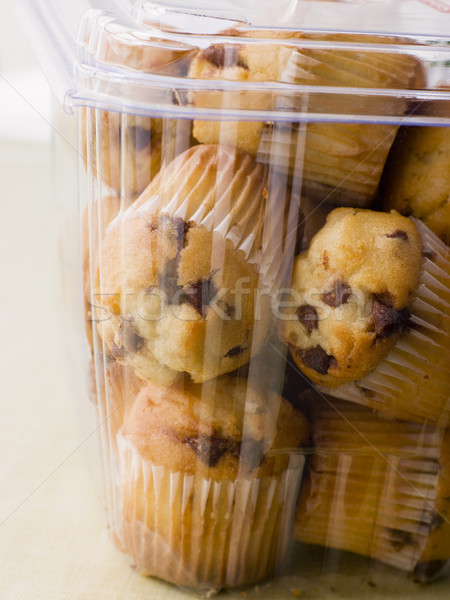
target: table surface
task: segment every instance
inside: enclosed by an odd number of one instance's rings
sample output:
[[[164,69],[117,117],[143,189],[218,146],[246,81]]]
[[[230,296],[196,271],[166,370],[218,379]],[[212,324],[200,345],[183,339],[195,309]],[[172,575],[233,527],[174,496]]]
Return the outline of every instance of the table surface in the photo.
[[[51,188],[50,153],[47,145],[0,144],[0,186],[3,216],[0,221],[2,257],[1,320],[2,341],[1,380],[2,384],[0,452],[0,598],[4,600],[86,600],[90,599],[127,600],[185,600],[192,595],[160,582],[141,577],[110,542],[95,484],[90,475],[88,452],[93,432],[82,430],[71,383],[71,375],[64,349],[64,330],[61,317],[57,249],[57,219]],[[382,577],[375,588],[366,581],[357,584],[353,578],[341,579],[326,575],[316,587],[298,578],[286,577],[275,583],[244,591],[240,590],[221,594],[219,598],[263,598],[273,600],[292,598],[417,598],[423,600],[439,600],[450,595],[450,583],[443,581],[424,588],[403,578],[389,592],[390,576]]]

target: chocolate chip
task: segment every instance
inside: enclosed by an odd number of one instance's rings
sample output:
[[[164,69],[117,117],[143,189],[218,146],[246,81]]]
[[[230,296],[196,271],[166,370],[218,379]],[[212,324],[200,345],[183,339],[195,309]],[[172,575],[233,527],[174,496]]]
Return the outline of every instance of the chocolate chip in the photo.
[[[352,294],[352,290],[350,286],[346,283],[340,280],[339,280],[334,283],[333,289],[327,292],[322,295],[322,301],[326,304],[331,307],[336,308],[346,303]]]
[[[185,287],[185,292],[187,297],[187,301],[192,304],[197,311],[205,318],[206,313],[206,309],[209,305],[211,301],[216,295],[217,291],[211,278],[207,279],[203,279],[194,284]]]
[[[406,241],[407,239],[408,241],[408,236],[406,232],[402,230],[397,230],[391,234],[386,234],[386,237],[389,238],[398,238]]]
[[[392,528],[388,528],[389,541],[393,548],[399,553],[405,546],[415,546],[416,544],[412,533],[408,531],[401,530]]]
[[[203,463],[210,467],[214,467],[223,455],[228,452],[236,456],[239,454],[239,442],[225,438],[221,438],[214,436],[210,436],[202,434],[196,437],[190,437],[184,438],[183,443],[189,445]]]
[[[250,439],[243,440],[242,443],[238,441],[226,438],[221,438],[216,435],[209,436],[204,434],[196,436],[190,436],[183,439],[182,442],[189,445],[203,463],[210,467],[214,467],[224,454],[229,454],[237,460],[244,462],[249,470],[253,470],[259,466],[263,459],[263,442]]]
[[[116,359],[120,360],[125,358],[128,353],[124,346],[119,346],[114,343],[113,344],[111,348],[111,354],[114,359]]]
[[[169,305],[174,304],[178,305],[185,301],[186,301],[182,286],[179,286],[177,282],[177,275],[165,275],[161,280],[161,288],[164,292],[166,296],[166,300]]]
[[[130,134],[133,140],[136,150],[138,151],[142,150],[150,145],[151,139],[152,134],[150,129],[145,128],[138,126],[134,126],[129,128]]]
[[[337,361],[334,356],[328,355],[324,349],[320,346],[316,346],[316,347],[305,350],[296,349],[304,365],[323,375],[327,374],[330,367],[333,368],[337,367]]]
[[[448,568],[450,564],[450,560],[434,560],[427,562],[421,563],[416,566],[414,573],[416,577],[416,581],[424,583],[431,580],[435,579],[441,575],[443,575],[448,572]]]
[[[249,471],[251,471],[260,466],[263,460],[264,454],[263,442],[252,439],[244,439],[240,445],[240,449],[239,456],[240,460],[245,463]]]
[[[225,357],[230,357],[237,356],[243,353],[245,349],[244,347],[238,345],[230,349],[225,355]]]
[[[166,229],[171,220],[170,216],[164,213],[162,213],[157,216],[157,218],[153,217],[151,221],[147,223],[150,230],[150,231],[161,230],[162,230]]]
[[[239,66],[248,70],[248,67],[239,56],[239,48],[234,45],[230,46],[218,45],[213,45],[201,51],[199,57],[205,60],[218,68],[227,68],[235,66]]]
[[[225,313],[228,318],[233,319],[235,315],[235,308],[234,306],[227,303],[225,303],[225,305],[224,309]]]
[[[298,319],[306,329],[310,332],[318,328],[318,324],[319,318],[316,309],[312,305],[304,304],[297,308],[296,312]]]
[[[407,308],[399,310],[393,306],[393,300],[391,294],[385,294],[381,295],[372,295],[372,316],[374,324],[375,339],[381,339],[402,331],[407,325],[410,314]]]
[[[184,221],[181,217],[175,217],[171,220],[175,229],[177,237],[177,244],[178,252],[180,252],[182,248],[186,246],[186,236],[188,231],[192,223]]]
[[[133,324],[130,319],[122,319],[119,328],[121,334],[122,348],[129,352],[134,353],[138,352],[144,346],[145,342],[144,338],[143,338],[137,334]]]

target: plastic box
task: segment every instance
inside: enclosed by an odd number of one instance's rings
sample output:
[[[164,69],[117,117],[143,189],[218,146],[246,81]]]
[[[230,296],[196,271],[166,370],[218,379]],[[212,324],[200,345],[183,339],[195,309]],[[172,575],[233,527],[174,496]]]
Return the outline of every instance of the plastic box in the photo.
[[[324,597],[325,591],[369,597],[389,593],[422,593],[419,584],[447,576],[450,555],[450,439],[447,430],[450,407],[449,317],[450,169],[450,3],[444,0],[227,2],[160,2],[23,0],[30,35],[62,107],[55,112],[57,188],[61,217],[61,263],[68,319],[67,332],[75,381],[85,383],[76,400],[97,432],[104,503],[113,541],[143,573],[208,596],[224,589],[253,598]]]

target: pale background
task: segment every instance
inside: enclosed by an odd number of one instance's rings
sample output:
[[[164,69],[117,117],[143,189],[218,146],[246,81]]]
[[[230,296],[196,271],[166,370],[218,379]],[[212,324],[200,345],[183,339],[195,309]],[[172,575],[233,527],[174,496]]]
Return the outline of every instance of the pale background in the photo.
[[[80,426],[76,404],[88,401],[71,382],[79,369],[65,359],[65,328],[62,320],[59,286],[57,203],[52,190],[51,153],[51,94],[17,23],[9,1],[0,0],[0,196],[3,210],[0,221],[1,267],[0,326],[1,330],[0,471],[0,600],[141,600],[184,599],[189,597],[170,586],[141,578],[110,543],[85,451],[92,433]],[[297,581],[287,579],[263,590],[263,598],[270,599],[308,597]],[[371,589],[333,592],[326,581],[320,597],[376,597]],[[431,587],[426,597],[438,599],[447,596],[448,586]],[[420,587],[409,585],[403,589],[404,598],[419,597]],[[402,592],[382,593],[382,598],[402,598]],[[67,146],[66,153],[68,161],[76,161],[76,154]],[[239,590],[228,597],[245,597]],[[246,598],[255,597],[250,589]]]

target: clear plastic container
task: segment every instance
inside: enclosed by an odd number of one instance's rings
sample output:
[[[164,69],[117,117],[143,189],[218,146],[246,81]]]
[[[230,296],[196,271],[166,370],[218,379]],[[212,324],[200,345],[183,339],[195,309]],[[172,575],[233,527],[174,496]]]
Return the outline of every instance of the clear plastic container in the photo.
[[[450,3],[445,1],[390,1],[174,2],[79,1],[66,6],[51,0],[24,0],[30,33],[62,107],[57,123],[77,132],[77,157],[58,173],[57,188],[62,199],[61,245],[73,362],[83,359],[84,402],[98,432],[104,501],[113,541],[143,573],[208,595],[223,589],[253,597],[323,597],[325,588],[345,593],[384,594],[445,576],[450,555],[450,444],[447,429],[450,412],[449,310],[450,174]]]

